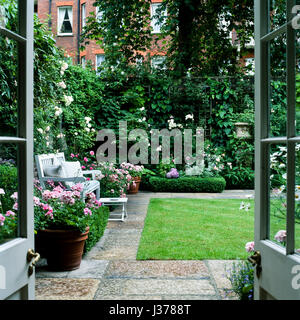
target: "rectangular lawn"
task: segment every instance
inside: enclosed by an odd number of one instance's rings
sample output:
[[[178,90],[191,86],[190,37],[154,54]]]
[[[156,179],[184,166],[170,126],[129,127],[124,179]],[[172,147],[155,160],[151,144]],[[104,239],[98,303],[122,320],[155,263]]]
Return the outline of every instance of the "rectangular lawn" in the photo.
[[[243,259],[250,255],[245,250],[245,243],[254,240],[254,200],[248,201],[251,205],[250,211],[239,210],[240,206],[242,200],[228,200],[218,199],[214,200],[200,199],[151,199],[149,206],[144,228],[141,238],[137,255],[137,260],[148,260],[152,259],[163,260],[167,259],[182,260],[215,259]],[[281,219],[271,219],[272,230],[277,230],[285,229],[285,220]],[[295,226],[299,230],[299,224]]]

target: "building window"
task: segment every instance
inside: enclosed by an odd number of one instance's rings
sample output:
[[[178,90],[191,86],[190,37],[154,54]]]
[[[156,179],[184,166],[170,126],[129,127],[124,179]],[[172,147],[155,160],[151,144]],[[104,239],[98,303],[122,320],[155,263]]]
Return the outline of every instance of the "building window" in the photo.
[[[97,54],[96,57],[96,73],[99,75],[101,73],[100,69],[99,69],[101,65],[102,65],[105,60],[105,55],[103,54]]]
[[[250,76],[254,75],[255,66],[255,62],[254,58],[246,58],[245,61],[245,66],[247,69],[246,74],[248,75],[252,75]]]
[[[159,69],[157,68],[165,69],[165,61],[166,57],[164,56],[153,56],[151,59],[151,67],[154,69]]]
[[[101,22],[103,15],[103,11],[100,11],[98,6],[97,8],[96,6],[96,18],[98,22]]]
[[[86,3],[82,4],[81,9],[81,24],[82,28],[84,28],[86,24],[86,4],[84,4]]]
[[[72,6],[67,6],[65,7],[59,7],[58,10],[58,34],[61,35],[72,35],[73,31],[72,27],[73,25],[73,17]]]
[[[151,5],[151,21],[152,33],[159,33],[161,32],[161,28],[163,24],[163,22],[159,22],[157,15],[158,14],[157,10],[161,7],[161,3],[154,3],[152,4]],[[163,16],[165,21],[166,15],[167,17],[166,11],[163,11],[160,15],[160,17]]]
[[[83,56],[81,58],[81,64],[84,69],[86,66],[86,58],[87,57]]]

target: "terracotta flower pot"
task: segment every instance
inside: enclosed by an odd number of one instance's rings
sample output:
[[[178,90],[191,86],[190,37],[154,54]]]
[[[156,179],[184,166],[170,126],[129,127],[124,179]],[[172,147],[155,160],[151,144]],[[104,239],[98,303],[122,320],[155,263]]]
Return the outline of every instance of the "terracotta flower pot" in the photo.
[[[87,227],[86,232],[82,233],[78,231],[74,230],[53,230],[47,229],[43,230],[39,230],[36,236],[37,250],[39,252],[47,259],[48,269],[55,271],[67,271],[74,270],[79,268],[81,263],[84,247],[85,242],[88,237],[89,227]]]
[[[139,177],[133,177],[132,180],[134,182],[130,184],[130,187],[128,191],[128,194],[134,194],[138,193],[139,189],[140,181],[141,183],[141,178]]]

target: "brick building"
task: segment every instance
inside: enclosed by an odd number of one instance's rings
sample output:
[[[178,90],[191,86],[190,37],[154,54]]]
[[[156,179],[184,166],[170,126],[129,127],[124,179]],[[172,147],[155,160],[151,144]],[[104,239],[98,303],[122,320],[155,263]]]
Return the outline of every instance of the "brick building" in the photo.
[[[103,49],[98,46],[95,41],[91,41],[86,47],[84,51],[80,51],[80,35],[85,24],[85,19],[90,12],[93,12],[100,17],[96,7],[93,6],[94,0],[35,0],[37,14],[42,22],[48,22],[49,27],[55,36],[57,42],[57,46],[65,49],[68,55],[72,58],[74,63],[81,63],[83,66],[89,60],[96,69],[105,58]],[[153,56],[152,62],[154,65],[162,62],[164,53],[154,48],[150,52],[150,56]],[[152,0],[151,11],[152,16],[162,0]],[[160,32],[159,26],[155,25],[155,21],[152,22],[153,30],[153,36]]]

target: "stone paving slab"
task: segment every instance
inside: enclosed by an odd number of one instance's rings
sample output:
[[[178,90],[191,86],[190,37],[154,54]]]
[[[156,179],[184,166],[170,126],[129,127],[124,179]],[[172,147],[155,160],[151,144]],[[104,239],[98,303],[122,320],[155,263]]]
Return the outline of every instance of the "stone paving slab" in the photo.
[[[136,260],[137,250],[138,250],[138,246],[137,245],[134,247],[129,247],[131,248],[125,247],[116,247],[96,252],[89,256],[91,259],[100,260],[117,260],[121,259]]]
[[[67,278],[74,278],[93,279],[101,279],[103,276],[109,263],[107,260],[84,260],[86,259],[82,260],[82,261],[79,269],[72,271],[71,271],[67,274]]]
[[[148,277],[157,278],[208,278],[209,274],[206,265],[201,261],[135,261],[119,260],[117,261],[111,261],[107,269],[105,274],[106,278],[126,277],[137,278],[150,278]]]
[[[140,221],[132,221],[125,220],[124,222],[120,222],[108,223],[107,228],[110,229],[119,229],[117,230],[124,229],[140,229],[142,232],[142,230],[144,226],[144,218]]]
[[[204,295],[202,296],[213,295],[213,297],[216,293],[213,287],[208,280],[189,280],[175,279],[171,280],[151,279],[106,279],[102,280],[101,284],[95,298],[99,299],[100,296],[119,295],[123,295],[127,296],[132,295],[148,296],[175,295],[181,296],[182,295]]]
[[[234,262],[235,261],[225,260],[207,260],[206,262],[213,275],[217,288],[220,289],[231,288],[231,286],[230,282],[227,278],[226,276],[226,272],[225,268],[227,269],[231,268],[231,267]]]
[[[42,279],[36,279],[36,300],[93,300],[97,289],[99,285],[100,281],[92,279],[63,279],[46,278]]]

